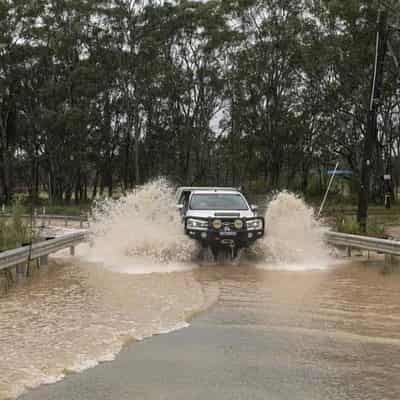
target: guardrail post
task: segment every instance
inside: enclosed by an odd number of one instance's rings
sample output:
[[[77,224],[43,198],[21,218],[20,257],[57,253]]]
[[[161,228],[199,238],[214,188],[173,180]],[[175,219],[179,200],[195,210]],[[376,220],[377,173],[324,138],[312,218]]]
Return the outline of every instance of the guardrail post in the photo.
[[[40,265],[43,266],[48,264],[48,256],[46,255],[41,257],[40,258]]]
[[[8,283],[4,274],[4,271],[0,271],[0,295],[7,293],[8,285]]]
[[[82,230],[83,226],[83,216],[81,212],[80,217],[80,227]]]
[[[68,225],[68,219],[66,216],[64,219],[65,223],[65,227],[69,226]]]
[[[16,267],[16,273],[19,275],[25,275],[26,273],[26,264],[24,263],[20,263],[22,264],[17,264]]]
[[[75,256],[75,247],[74,246],[70,246],[70,254],[71,256]]]
[[[14,280],[13,277],[13,273],[12,275],[11,269],[7,269],[6,268],[5,273],[7,284],[7,289],[10,288]]]
[[[393,256],[389,254],[385,254],[384,259],[384,265],[383,272],[385,273],[389,273],[393,272]]]
[[[351,257],[352,253],[352,250],[350,246],[348,247],[347,248],[347,256],[350,257]]]
[[[386,255],[388,256],[388,262],[392,265],[396,264],[396,259],[394,255],[390,254]]]
[[[12,273],[10,270],[11,269],[6,269],[2,271],[0,271],[0,283],[3,287],[4,292],[7,293],[11,286],[13,282],[13,278]]]

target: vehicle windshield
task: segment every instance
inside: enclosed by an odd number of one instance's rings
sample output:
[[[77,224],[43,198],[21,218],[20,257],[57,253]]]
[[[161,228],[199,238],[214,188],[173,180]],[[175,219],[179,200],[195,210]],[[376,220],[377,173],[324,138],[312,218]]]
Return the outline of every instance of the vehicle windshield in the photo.
[[[191,199],[190,205],[190,209],[195,210],[248,210],[248,206],[243,198],[240,194],[222,193],[213,193],[211,194],[194,194]]]

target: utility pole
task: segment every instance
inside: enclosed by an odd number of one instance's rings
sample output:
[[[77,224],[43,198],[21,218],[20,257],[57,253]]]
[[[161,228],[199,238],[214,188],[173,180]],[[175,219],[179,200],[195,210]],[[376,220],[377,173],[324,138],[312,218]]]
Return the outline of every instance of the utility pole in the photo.
[[[377,138],[377,114],[379,106],[379,102],[381,95],[381,90],[383,79],[384,65],[385,57],[387,50],[388,33],[387,24],[387,10],[379,10],[377,25],[376,42],[375,59],[370,100],[369,108],[367,118],[366,135],[364,143],[362,165],[359,192],[359,198],[357,220],[362,231],[366,232],[367,226],[368,206],[370,194],[371,173],[373,164],[372,160],[376,146]]]

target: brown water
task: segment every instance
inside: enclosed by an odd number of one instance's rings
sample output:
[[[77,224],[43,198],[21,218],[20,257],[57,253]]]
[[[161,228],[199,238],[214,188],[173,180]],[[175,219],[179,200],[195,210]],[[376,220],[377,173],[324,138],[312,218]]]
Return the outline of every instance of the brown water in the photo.
[[[78,372],[94,365],[101,361],[112,360],[126,342],[133,340],[140,340],[151,335],[169,332],[187,326],[186,322],[193,313],[205,308],[214,301],[217,294],[211,286],[205,290],[192,273],[184,273],[134,275],[115,273],[91,264],[65,259],[60,259],[28,281],[19,284],[0,300],[0,399],[15,397],[27,388],[60,380],[67,372]]]
[[[287,193],[280,194],[267,209],[267,237],[255,247],[256,258],[251,262],[244,257],[236,266],[200,266],[194,261],[199,249],[184,236],[174,206],[173,193],[165,181],[157,181],[116,202],[106,202],[97,209],[92,227],[93,248],[80,248],[75,259],[64,256],[54,259],[50,268],[41,270],[37,276],[16,286],[4,297],[0,298],[0,399],[13,398],[29,388],[61,379],[69,372],[79,372],[102,361],[112,360],[126,342],[186,327],[193,314],[208,308],[219,298],[219,303],[204,315],[217,323],[228,323],[266,330],[290,346],[282,350],[277,340],[276,362],[291,365],[296,369],[318,368],[335,369],[338,391],[328,398],[339,399],[352,397],[340,396],[340,387],[352,376],[364,383],[357,393],[366,394],[360,398],[400,399],[400,381],[397,377],[400,365],[400,274],[382,275],[379,267],[359,263],[339,264],[331,257],[322,240],[322,227],[314,220],[312,212],[301,200]]]
[[[231,358],[242,365],[243,371],[250,367],[254,369],[247,379],[254,379],[253,385],[265,386],[265,394],[277,399],[330,399],[334,400],[355,399],[400,399],[400,270],[390,275],[382,274],[382,262],[359,261],[335,266],[321,271],[296,272],[274,270],[272,265],[261,269],[251,267],[205,269],[200,271],[199,280],[205,284],[219,281],[220,293],[218,304],[200,318],[199,326],[206,327],[220,326],[230,337],[239,334],[237,356]]]
[[[5,297],[0,300],[0,339],[2,354],[0,361],[0,399],[14,397],[27,388],[61,379],[67,372],[80,371],[102,361],[113,359],[125,342],[185,327],[193,314],[210,306],[218,298],[218,304],[205,314],[215,322],[243,325],[275,332],[277,337],[288,336],[294,347],[289,352],[276,354],[277,359],[299,367],[322,365],[328,369],[339,363],[338,379],[348,380],[348,374],[362,378],[374,398],[396,399],[395,393],[400,394],[400,380],[397,375],[400,367],[400,274],[383,275],[379,266],[366,262],[338,265],[319,271],[290,271],[274,270],[273,266],[262,265],[261,269],[250,265],[202,267],[191,271],[162,274],[133,275],[116,273],[88,264],[72,265],[66,261],[58,261],[50,269],[41,271],[40,275],[16,287]],[[367,393],[364,386],[360,393]]]

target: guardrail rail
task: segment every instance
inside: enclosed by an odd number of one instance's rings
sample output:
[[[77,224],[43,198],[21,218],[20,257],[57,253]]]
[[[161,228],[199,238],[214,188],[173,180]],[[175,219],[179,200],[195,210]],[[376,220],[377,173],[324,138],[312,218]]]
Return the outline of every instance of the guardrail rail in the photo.
[[[334,232],[328,232],[325,234],[325,238],[328,243],[337,246],[342,246],[348,249],[350,255],[352,248],[370,251],[389,255],[394,256],[400,256],[400,241],[390,240],[371,237],[347,234],[340,233]]]
[[[0,253],[0,271],[16,266],[18,270],[18,266],[25,265],[29,261],[42,259],[47,264],[47,257],[51,254],[67,248],[70,248],[71,255],[74,255],[74,247],[85,240],[85,232],[77,232],[68,234],[41,242],[11,250]]]

